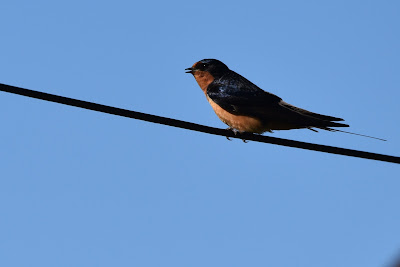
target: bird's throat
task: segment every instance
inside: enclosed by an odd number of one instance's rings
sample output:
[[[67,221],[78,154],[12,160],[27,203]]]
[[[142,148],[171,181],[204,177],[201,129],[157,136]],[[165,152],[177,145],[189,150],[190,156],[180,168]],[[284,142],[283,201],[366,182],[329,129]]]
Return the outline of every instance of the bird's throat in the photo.
[[[208,72],[204,71],[195,71],[193,74],[198,84],[202,90],[206,95],[207,91],[207,88],[211,82],[212,83],[214,81],[214,77]]]

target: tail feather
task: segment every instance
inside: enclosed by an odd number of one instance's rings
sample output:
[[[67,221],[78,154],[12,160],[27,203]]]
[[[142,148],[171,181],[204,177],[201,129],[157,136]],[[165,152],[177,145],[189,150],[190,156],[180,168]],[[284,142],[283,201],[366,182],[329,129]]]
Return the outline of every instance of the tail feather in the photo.
[[[343,119],[341,118],[325,115],[324,115],[306,110],[292,105],[282,100],[280,101],[280,105],[281,105],[291,110],[301,114],[315,118],[320,120],[329,121],[343,121]],[[343,126],[337,126],[340,127],[345,127]]]
[[[379,138],[370,136],[357,133],[335,129],[329,128],[330,127],[327,127],[323,128],[319,128],[321,129],[333,132],[339,132],[355,135],[369,138],[383,141],[388,141],[385,139]]]
[[[324,121],[324,122],[326,125],[326,127],[349,127],[349,125],[348,124],[340,123],[329,121]]]
[[[387,141],[387,140],[380,138],[370,136],[351,132],[330,128],[331,127],[349,127],[349,125],[347,124],[336,122],[339,121],[343,121],[343,119],[326,115],[319,114],[317,113],[311,112],[307,110],[299,108],[281,100],[279,103],[281,106],[286,108],[299,114],[303,115],[301,122],[297,122],[303,127],[298,128],[307,128],[312,131],[319,132],[315,128],[316,128],[333,132],[340,132],[355,135],[361,136],[374,139],[383,141]]]

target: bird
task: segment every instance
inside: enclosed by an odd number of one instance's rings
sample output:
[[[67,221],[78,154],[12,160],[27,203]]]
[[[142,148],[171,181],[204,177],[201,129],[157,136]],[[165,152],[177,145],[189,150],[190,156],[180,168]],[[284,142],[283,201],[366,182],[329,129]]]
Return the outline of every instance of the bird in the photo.
[[[276,95],[269,92],[265,91],[244,77],[228,68],[224,63],[216,59],[202,59],[186,69],[186,73],[192,74],[203,92],[214,111],[221,121],[227,125],[236,134],[246,132],[260,134],[277,130],[308,129],[316,132],[320,129],[328,131],[338,131],[383,140],[383,139],[340,130],[331,127],[349,127],[349,125],[339,122],[344,120],[337,117],[319,114],[297,107],[286,102]]]

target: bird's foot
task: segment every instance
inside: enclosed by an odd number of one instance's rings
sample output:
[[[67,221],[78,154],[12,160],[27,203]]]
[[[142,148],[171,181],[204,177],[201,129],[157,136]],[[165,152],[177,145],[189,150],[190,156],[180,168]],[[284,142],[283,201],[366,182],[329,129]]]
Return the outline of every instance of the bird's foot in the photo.
[[[228,127],[227,130],[231,130],[235,135],[240,131],[236,129],[231,127]]]
[[[228,127],[227,130],[231,130],[235,135],[239,132],[237,129],[230,127]],[[226,137],[230,142],[231,140],[227,135]]]
[[[228,127],[227,130],[231,130],[236,136],[238,132],[239,134],[240,132],[240,131],[234,128],[230,127]],[[245,143],[248,143],[248,141],[244,139],[241,140]],[[230,141],[232,140],[227,136],[226,138]]]

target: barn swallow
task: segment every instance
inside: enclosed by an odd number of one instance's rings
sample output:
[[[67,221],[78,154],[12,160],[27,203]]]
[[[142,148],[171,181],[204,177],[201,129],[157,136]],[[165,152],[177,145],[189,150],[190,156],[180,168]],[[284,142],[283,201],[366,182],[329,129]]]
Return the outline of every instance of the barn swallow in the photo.
[[[242,76],[228,68],[225,64],[218,60],[214,59],[204,59],[197,62],[191,67],[186,69],[186,73],[189,73],[193,75],[219,119],[226,124],[235,132],[247,132],[260,134],[266,132],[271,132],[274,130],[285,130],[306,128],[315,131],[315,128],[330,131],[336,131],[345,132],[330,127],[349,127],[349,125],[337,122],[344,119],[312,112],[297,107],[287,103],[277,96],[263,90]]]

